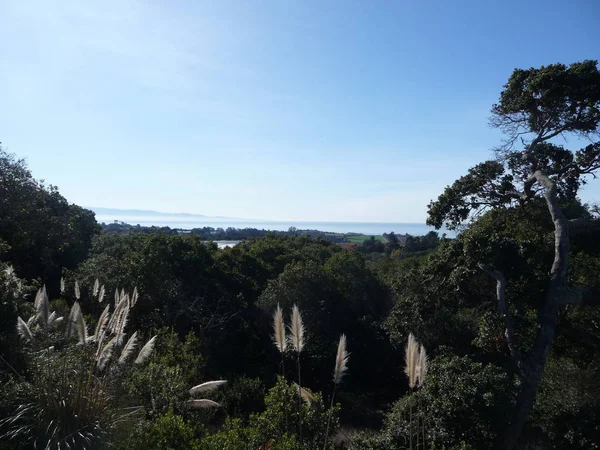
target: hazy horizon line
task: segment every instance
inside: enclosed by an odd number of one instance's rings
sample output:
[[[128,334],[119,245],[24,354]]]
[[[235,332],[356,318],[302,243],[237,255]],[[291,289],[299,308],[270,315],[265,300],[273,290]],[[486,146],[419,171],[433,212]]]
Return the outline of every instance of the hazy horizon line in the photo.
[[[171,212],[163,212],[154,210],[110,208],[104,207],[85,206],[85,208],[92,210],[98,216],[102,216],[113,215],[126,217],[130,219],[136,217],[161,216],[176,217],[180,217],[184,219],[194,218],[195,217],[205,219],[223,219],[250,222],[265,223],[285,223],[289,222],[302,223],[332,223],[361,224],[409,224],[426,225],[425,222],[382,221],[357,221],[333,220],[281,219],[247,218],[224,216],[213,216],[195,213]],[[133,215],[138,213],[139,216]]]

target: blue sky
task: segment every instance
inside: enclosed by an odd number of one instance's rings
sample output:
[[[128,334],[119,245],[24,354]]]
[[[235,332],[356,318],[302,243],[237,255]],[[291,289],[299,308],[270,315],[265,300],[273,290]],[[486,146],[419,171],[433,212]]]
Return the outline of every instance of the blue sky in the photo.
[[[58,186],[67,199],[80,205],[282,220],[423,222],[427,203],[472,165],[492,156],[490,149],[499,143],[501,135],[487,126],[490,108],[514,68],[600,58],[600,2],[595,0],[449,1],[307,1],[130,1],[17,0],[0,2],[0,140],[8,150],[26,158],[35,176]],[[600,181],[590,183],[581,196],[587,201],[600,200]]]

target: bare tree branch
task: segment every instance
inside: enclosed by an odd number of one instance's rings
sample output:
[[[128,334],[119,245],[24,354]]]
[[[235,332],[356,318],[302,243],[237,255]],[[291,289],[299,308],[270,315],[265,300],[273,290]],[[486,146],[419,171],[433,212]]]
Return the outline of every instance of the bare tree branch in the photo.
[[[512,357],[517,365],[518,369],[522,374],[523,368],[523,363],[522,356],[515,343],[515,324],[514,319],[508,308],[505,297],[505,291],[506,281],[504,275],[499,271],[490,266],[479,263],[479,267],[487,273],[497,281],[496,293],[498,304],[498,310],[503,316],[505,323],[505,336],[508,347]]]

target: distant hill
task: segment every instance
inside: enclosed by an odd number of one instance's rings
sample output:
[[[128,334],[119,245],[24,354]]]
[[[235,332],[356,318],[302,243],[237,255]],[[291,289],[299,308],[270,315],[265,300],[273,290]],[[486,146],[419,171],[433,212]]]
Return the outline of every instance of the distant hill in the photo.
[[[98,215],[107,216],[142,216],[146,217],[151,216],[161,216],[193,218],[204,218],[211,217],[206,215],[183,213],[173,213],[161,212],[150,210],[125,209],[107,208],[88,206],[87,208],[93,211]],[[217,218],[223,218],[222,216]]]
[[[208,219],[234,219],[234,217],[214,216],[206,216],[202,214],[174,213],[169,213],[157,211],[153,211],[149,209],[129,209],[107,208],[101,208],[94,206],[86,206],[87,209],[90,209],[100,216],[113,216],[117,217],[121,216],[134,217],[152,217],[156,216],[165,217],[165,216],[172,217],[199,218]]]

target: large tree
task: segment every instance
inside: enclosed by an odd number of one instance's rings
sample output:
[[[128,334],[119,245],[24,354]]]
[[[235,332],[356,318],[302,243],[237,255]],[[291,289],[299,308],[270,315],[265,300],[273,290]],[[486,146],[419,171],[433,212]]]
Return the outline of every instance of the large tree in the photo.
[[[516,343],[516,327],[505,292],[507,282],[503,273],[485,261],[481,261],[480,267],[495,279],[498,308],[505,320],[505,337],[510,354],[520,375],[521,383],[514,414],[498,447],[508,449],[514,448],[534,405],[538,386],[543,375],[546,360],[554,340],[560,308],[566,305],[580,303],[582,290],[569,286],[568,281],[570,228],[579,225],[568,220],[561,207],[574,200],[581,185],[600,168],[600,74],[597,61],[588,61],[568,65],[556,64],[523,70],[515,69],[501,93],[499,102],[492,107],[491,125],[503,131],[507,139],[496,151],[496,159],[481,163],[445,189],[438,199],[429,204],[428,224],[439,228],[443,225],[455,229],[488,209],[521,208],[538,197],[543,198],[554,227],[554,258],[548,273],[547,287],[539,303],[537,333],[531,348],[521,349]],[[569,139],[581,146],[575,151],[558,144]]]
[[[39,278],[49,284],[48,288],[57,288],[62,268],[72,269],[86,258],[93,236],[100,230],[92,211],[68,203],[55,186],[49,186],[33,178],[24,161],[6,152],[0,146],[0,261],[7,262],[13,265],[19,277],[29,279]]]

